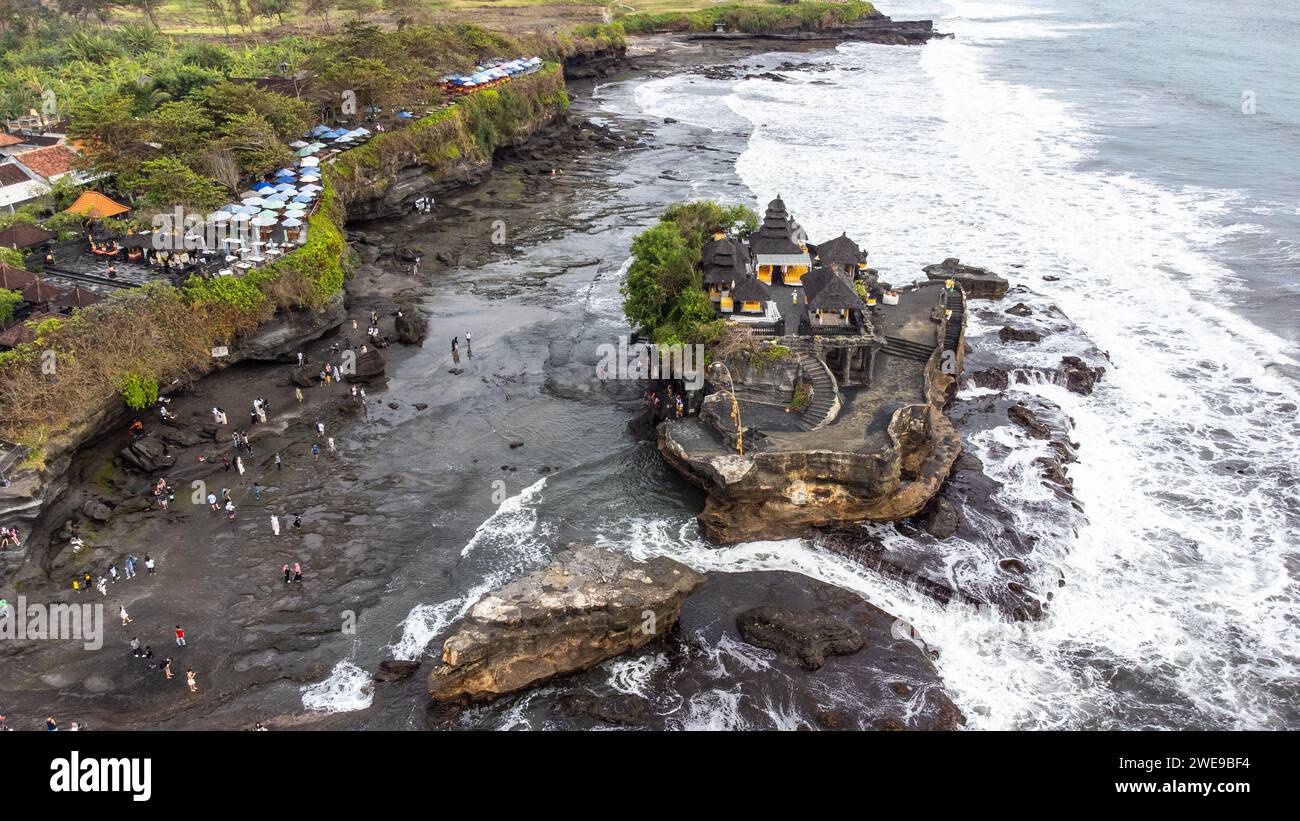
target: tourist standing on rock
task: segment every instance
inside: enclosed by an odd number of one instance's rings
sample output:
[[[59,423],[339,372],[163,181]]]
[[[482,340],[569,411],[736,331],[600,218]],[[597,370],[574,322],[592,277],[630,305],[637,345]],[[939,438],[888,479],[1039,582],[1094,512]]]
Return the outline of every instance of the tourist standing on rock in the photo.
[[[282,470],[282,459],[278,451],[274,456],[274,463],[277,471]]]
[[[228,455],[223,455],[222,460],[224,468],[227,472],[231,469],[232,463]]]
[[[327,442],[327,446],[328,450],[332,453],[336,452],[335,441],[333,437],[328,437]]]
[[[130,644],[133,657],[138,658],[141,656],[141,644],[138,637],[132,637]]]
[[[325,428],[324,423],[318,421],[315,425],[315,429],[317,438],[323,437],[325,432]]]
[[[91,574],[87,571],[83,576],[83,588],[88,589],[93,586]]]
[[[152,576],[156,574],[156,567],[154,559],[147,553],[145,559],[145,564],[148,575]]]
[[[256,499],[260,500],[262,493],[263,487],[255,480],[253,484],[252,489]]]
[[[284,578],[284,582],[287,586],[287,584],[291,583],[291,569],[289,564],[285,563],[282,568]]]
[[[186,669],[186,678],[187,684],[191,693],[197,693],[198,691],[195,671]]]
[[[206,498],[211,510],[215,512],[220,509],[218,503],[215,493],[209,492]]]
[[[126,560],[126,577],[128,580],[133,578],[137,575],[135,569],[137,561],[136,557],[132,554],[129,554]]]
[[[211,410],[214,419],[214,423],[220,426],[221,422],[221,413],[218,407],[214,406]]]
[[[123,627],[129,624],[133,621],[129,616],[128,613],[125,609],[124,605],[120,605],[119,611],[119,615]]]
[[[105,577],[101,576],[96,583],[96,587],[101,596],[107,597],[107,581]]]
[[[141,658],[147,660],[153,658],[154,654],[151,648],[152,647],[146,644],[141,654]]]
[[[242,457],[236,457],[235,463],[239,474],[242,476],[245,472],[245,467],[242,460]]]
[[[118,572],[114,564],[110,564],[108,570],[108,574],[110,579],[114,584],[118,579]]]
[[[305,361],[304,353],[300,351],[297,354],[297,363],[299,367],[303,366]]]
[[[302,572],[301,567],[299,563],[295,562],[293,568],[294,572],[294,576],[293,581],[296,583],[302,583]]]
[[[165,680],[170,680],[173,678],[172,667],[172,660],[170,657],[165,659],[161,666],[162,669],[165,675]]]
[[[185,632],[179,624],[175,628],[175,636],[177,647],[185,647],[186,643]],[[168,659],[169,663],[170,659]]]
[[[297,402],[301,403],[304,399],[301,387],[295,386],[295,397]]]
[[[300,515],[295,514],[293,525],[294,528],[301,528],[302,524],[302,520]]]
[[[271,514],[271,526],[274,536],[280,536],[280,520],[276,514]]]
[[[312,458],[314,463],[318,462],[319,458],[320,451],[320,447],[318,443],[314,443],[311,448],[311,452]]]
[[[225,505],[225,509],[228,515],[228,519],[233,521],[236,517],[236,512],[235,514],[236,507],[233,501],[227,501]]]

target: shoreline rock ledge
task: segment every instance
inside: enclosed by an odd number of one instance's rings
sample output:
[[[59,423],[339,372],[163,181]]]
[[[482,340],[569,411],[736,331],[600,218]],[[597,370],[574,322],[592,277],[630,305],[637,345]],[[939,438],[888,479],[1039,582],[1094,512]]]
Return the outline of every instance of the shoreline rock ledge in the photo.
[[[495,699],[565,674],[581,671],[620,654],[640,648],[667,632],[676,622],[685,599],[706,580],[704,576],[664,556],[642,562],[589,546],[574,546],[558,554],[550,565],[484,595],[471,607],[458,630],[443,643],[442,663],[428,677],[428,693],[435,702],[464,704]]]

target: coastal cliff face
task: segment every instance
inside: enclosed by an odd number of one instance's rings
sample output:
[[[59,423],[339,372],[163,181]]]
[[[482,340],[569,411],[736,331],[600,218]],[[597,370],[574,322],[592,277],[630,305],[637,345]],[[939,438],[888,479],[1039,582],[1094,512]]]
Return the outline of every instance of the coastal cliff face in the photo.
[[[891,445],[874,452],[861,452],[846,442],[843,448],[738,453],[717,451],[703,452],[682,439],[678,424],[663,422],[658,431],[658,449],[669,465],[709,494],[698,519],[703,535],[712,542],[728,544],[761,539],[789,538],[809,535],[816,528],[857,521],[893,521],[917,514],[939,489],[960,452],[960,435],[936,407],[928,411],[900,409],[890,424]]]
[[[559,65],[551,65],[532,75],[516,78],[504,86],[470,95],[398,131],[385,133],[383,139],[346,153],[328,168],[329,178],[339,192],[351,221],[397,218],[412,212],[416,198],[438,197],[447,191],[480,183],[491,170],[496,150],[524,143],[567,113],[569,102],[565,86],[565,73]]]
[[[76,451],[106,432],[118,428],[125,429],[130,419],[142,415],[129,409],[118,394],[112,394],[82,418],[78,426],[47,442],[44,463],[40,468],[14,472],[12,485],[0,492],[0,519],[9,526],[18,525],[33,526],[47,506],[68,490],[66,475]],[[230,348],[229,355],[213,362],[213,370],[247,361],[289,361],[297,350],[343,323],[346,317],[344,295],[340,292],[319,307],[281,312]],[[23,549],[0,552],[0,574],[24,562],[28,548],[38,543],[31,539],[24,541]],[[178,384],[160,386],[160,393],[165,394]]]
[[[516,79],[502,88],[467,98],[400,131],[384,133],[365,146],[345,154],[326,168],[328,187],[340,197],[339,230],[345,221],[396,216],[409,213],[413,199],[478,183],[490,172],[495,150],[526,142],[541,130],[563,118],[568,107],[564,72],[553,64],[532,75]],[[114,391],[81,416],[74,427],[49,433],[40,466],[10,472],[11,485],[0,490],[0,522],[30,526],[37,522],[43,510],[66,490],[66,473],[77,450],[117,425],[125,425],[134,415]],[[316,308],[277,311],[271,318],[230,345],[230,355],[212,362],[209,371],[248,360],[280,360],[341,324],[346,316],[344,293],[340,290]],[[622,59],[615,48],[610,54],[584,53],[573,58],[593,72]],[[25,560],[26,549],[7,552],[0,560],[0,572]],[[179,383],[161,382],[160,394]]]

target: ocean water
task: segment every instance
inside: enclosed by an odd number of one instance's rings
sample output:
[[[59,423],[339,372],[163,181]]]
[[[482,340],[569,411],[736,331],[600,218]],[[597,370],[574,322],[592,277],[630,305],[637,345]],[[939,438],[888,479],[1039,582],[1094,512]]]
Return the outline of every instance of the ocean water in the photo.
[[[710,124],[709,106],[719,98],[754,129],[736,169],[760,203],[779,193],[815,240],[845,231],[866,243],[885,280],[911,282],[924,265],[952,256],[1003,271],[1055,302],[1111,357],[1113,366],[1094,397],[1078,397],[1054,385],[1020,386],[1060,404],[1074,420],[1081,461],[1070,469],[1088,524],[1037,549],[1056,558],[1069,581],[1043,624],[1013,625],[945,610],[917,594],[836,566],[819,571],[907,619],[944,650],[940,669],[976,728],[1298,727],[1300,520],[1297,516],[1300,433],[1296,372],[1300,319],[1300,91],[1300,60],[1284,45],[1300,28],[1300,10],[1292,4],[1045,2],[1027,5],[953,2],[887,6],[895,18],[930,16],[957,38],[910,49],[849,43],[813,60],[825,70],[788,73],[789,82],[747,79],[694,95],[688,86],[659,81],[638,98],[655,113]],[[1011,503],[1042,492],[1033,474],[1004,471],[989,465]],[[967,447],[989,461],[988,441],[974,436]]]
[[[772,68],[787,59],[815,62],[819,70],[786,72],[787,82],[672,77],[609,84],[595,95],[614,117],[675,118],[695,134],[633,163],[695,162],[673,152],[689,142],[709,144],[739,185],[697,166],[654,184],[669,198],[699,196],[758,205],[780,193],[815,241],[846,232],[866,245],[886,281],[910,283],[925,265],[953,256],[1000,271],[1060,307],[1112,361],[1092,397],[1034,381],[1015,389],[1055,402],[1071,418],[1080,458],[1069,470],[1087,517],[1068,527],[1039,525],[1029,513],[1046,494],[1031,460],[1040,446],[1010,424],[967,437],[1022,531],[1042,530],[1036,550],[1067,578],[1044,621],[1018,624],[994,613],[941,603],[799,539],[712,547],[695,530],[699,498],[679,486],[648,445],[572,442],[566,469],[515,491],[473,532],[444,544],[431,538],[430,555],[457,557],[450,591],[421,595],[404,619],[393,619],[386,654],[417,658],[485,591],[540,564],[564,543],[580,538],[636,556],[669,555],[703,571],[791,570],[844,586],[910,623],[935,648],[946,686],[975,729],[1300,728],[1300,184],[1300,61],[1287,46],[1300,36],[1300,8],[1293,4],[1044,0],[1017,4],[955,1],[882,3],[895,19],[930,17],[957,37],[916,48],[847,44],[826,52],[745,59]],[[791,728],[808,721],[779,703],[744,711],[725,671],[767,664],[754,648],[717,646],[718,686],[684,693],[654,691],[660,656],[632,657],[607,664],[610,688],[672,704],[675,726],[686,728]],[[617,287],[623,256],[610,251],[609,276],[573,284],[590,330],[621,329]],[[370,702],[346,659],[330,679],[302,694],[312,709],[359,710]],[[504,706],[494,726],[544,728],[531,695]],[[664,169],[626,171],[624,181],[640,186]],[[1062,353],[1024,353],[1026,369]],[[886,544],[907,538],[888,526],[874,531]],[[623,247],[639,225],[605,236]],[[607,197],[615,203],[633,189],[611,184]]]

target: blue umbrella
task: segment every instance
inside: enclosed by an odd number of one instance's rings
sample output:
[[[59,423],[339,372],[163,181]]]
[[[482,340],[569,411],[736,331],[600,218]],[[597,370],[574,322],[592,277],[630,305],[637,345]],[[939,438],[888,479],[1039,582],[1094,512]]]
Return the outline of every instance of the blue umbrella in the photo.
[[[267,189],[273,187],[270,183],[260,181],[251,186],[252,190],[259,191]]]
[[[294,203],[308,204],[315,200],[313,196],[306,194],[301,194],[293,198]]]
[[[296,186],[288,183],[282,183],[275,186],[275,191],[283,193],[291,192],[296,192],[297,190]]]
[[[292,169],[288,168],[283,168],[276,172],[276,176],[293,176],[297,173]]]

